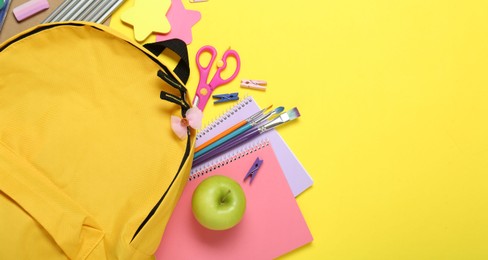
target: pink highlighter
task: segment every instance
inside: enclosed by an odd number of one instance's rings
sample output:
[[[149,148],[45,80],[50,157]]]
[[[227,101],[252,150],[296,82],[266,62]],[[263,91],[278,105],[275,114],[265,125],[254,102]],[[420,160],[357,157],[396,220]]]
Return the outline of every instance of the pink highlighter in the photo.
[[[47,0],[31,0],[19,6],[18,6],[13,9],[13,13],[15,17],[18,22],[23,21],[23,20],[40,12],[49,8],[49,4]]]

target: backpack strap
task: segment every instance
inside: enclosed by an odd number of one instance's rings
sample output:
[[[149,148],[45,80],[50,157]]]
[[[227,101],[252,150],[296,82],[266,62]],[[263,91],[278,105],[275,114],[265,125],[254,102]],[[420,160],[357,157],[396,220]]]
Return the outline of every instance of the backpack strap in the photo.
[[[181,58],[177,65],[173,71],[185,85],[189,78],[190,73],[190,69],[188,55],[187,47],[185,42],[179,39],[172,39],[170,40],[157,42],[153,43],[149,43],[144,45],[143,46],[156,56],[158,56],[167,48],[171,50],[177,54]]]
[[[27,160],[14,153],[8,146],[0,142],[0,183],[0,197],[8,197],[13,203],[9,206],[15,206],[24,211],[32,218],[33,224],[42,227],[69,259],[84,259],[88,256],[97,256],[104,255],[105,251],[103,239],[105,235],[103,229],[97,222],[94,217],[87,212],[79,203],[69,196],[52,181]],[[6,205],[1,205],[0,210],[4,210]]]
[[[167,101],[174,103],[181,106],[183,118],[186,114],[186,112],[190,107],[186,99],[187,90],[183,84],[186,84],[188,80],[190,72],[187,47],[186,48],[186,43],[178,39],[169,40],[146,44],[143,46],[155,55],[158,56],[167,48],[171,50],[181,58],[173,71],[174,73],[183,83],[182,85],[165,66],[157,72],[157,76],[174,88],[180,92],[180,97],[161,90],[160,98]]]

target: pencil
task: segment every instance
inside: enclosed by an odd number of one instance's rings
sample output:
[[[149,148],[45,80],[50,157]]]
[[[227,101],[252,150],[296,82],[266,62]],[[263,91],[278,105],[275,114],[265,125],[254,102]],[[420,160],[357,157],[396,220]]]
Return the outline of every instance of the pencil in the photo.
[[[220,139],[216,141],[204,148],[194,154],[194,158],[197,158],[226,143],[240,135],[241,135],[251,129],[255,126],[264,122],[274,115],[281,113],[285,108],[281,106],[266,114],[261,114],[257,113],[256,116],[252,116],[250,121],[245,124],[236,130],[232,132]]]
[[[82,14],[92,6],[95,0],[85,0],[82,5],[76,11],[69,20],[78,21],[82,21]]]
[[[272,105],[270,105],[270,106],[256,113],[250,117],[240,122],[225,130],[209,140],[199,146],[195,148],[195,153],[196,153],[222,138],[234,131],[245,125],[245,124],[250,122],[258,116],[262,114],[266,111],[272,107]]]
[[[254,127],[240,135],[239,135],[218,147],[209,151],[197,158],[194,157],[192,164],[192,168],[193,167],[197,166],[215,157],[255,138],[260,135],[281,125],[298,118],[300,114],[297,108],[293,108],[293,109],[279,116],[279,117],[264,125],[259,127]]]
[[[73,0],[65,0],[46,18],[40,23],[43,23],[56,22],[58,18],[64,10],[72,1]]]
[[[69,17],[69,16],[80,1],[81,0],[71,0],[69,4],[61,10],[60,14],[57,17],[53,18],[52,22],[57,22],[66,21],[66,18]]]
[[[87,8],[80,13],[77,19],[82,21],[86,21],[86,18],[90,15],[91,15],[94,10],[104,1],[102,0],[95,0],[94,2],[90,4]]]
[[[68,11],[64,17],[60,18],[62,22],[63,21],[69,21],[73,20],[74,15],[81,9],[86,2],[86,0],[82,0],[80,1],[76,1],[76,4],[71,8]]]
[[[231,132],[230,134],[226,135],[222,138],[212,143],[206,147],[197,152],[194,153],[194,158],[196,159],[215,149],[240,135],[244,133],[253,127],[253,124],[249,123],[247,123],[242,126],[236,130]]]
[[[84,19],[84,21],[93,22],[95,22],[100,13],[106,6],[110,4],[111,1],[107,0],[102,0],[104,1],[100,1],[95,7]]]
[[[114,2],[111,7],[107,9],[109,10],[104,10],[100,16],[98,17],[97,18],[95,22],[98,23],[103,23],[108,17],[109,16],[125,1],[123,0],[118,0]]]

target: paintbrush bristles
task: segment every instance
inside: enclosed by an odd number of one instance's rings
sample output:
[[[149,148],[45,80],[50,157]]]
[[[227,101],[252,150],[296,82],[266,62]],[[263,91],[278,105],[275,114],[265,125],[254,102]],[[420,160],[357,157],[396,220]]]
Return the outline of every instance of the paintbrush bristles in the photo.
[[[281,113],[284,109],[284,107],[282,106],[279,107],[274,110],[274,113]]]
[[[287,112],[287,113],[290,118],[290,120],[296,119],[296,118],[300,117],[300,114],[297,108],[296,107],[294,108]]]
[[[296,107],[285,113],[283,113],[278,117],[261,127],[260,126],[260,131],[267,131],[277,126],[285,123],[295,119],[299,117],[300,115],[297,108]]]
[[[250,123],[254,125],[255,125],[259,124],[272,117],[273,115],[281,113],[284,109],[285,108],[281,106],[279,107],[278,107],[272,111],[266,114],[262,114],[258,117],[254,118],[254,120]]]

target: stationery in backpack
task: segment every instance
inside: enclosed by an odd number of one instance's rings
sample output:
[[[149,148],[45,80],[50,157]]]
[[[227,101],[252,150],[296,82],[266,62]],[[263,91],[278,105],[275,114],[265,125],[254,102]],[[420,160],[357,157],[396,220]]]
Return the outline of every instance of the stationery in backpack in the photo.
[[[227,158],[192,174],[169,221],[159,247],[155,255],[157,259],[272,259],[289,252],[312,241],[312,236],[288,184],[275,154],[274,147],[265,139]],[[191,208],[191,200],[194,189],[205,179],[214,175],[225,175],[237,181],[243,189],[246,196],[246,210],[240,223],[230,229],[222,231],[215,231],[207,229],[200,225],[194,217]],[[263,161],[252,183],[243,180],[248,171],[258,157]]]
[[[291,189],[295,197],[314,184],[313,181],[302,165],[276,130],[271,130],[261,135],[251,142],[267,139],[271,143]],[[225,130],[242,121],[261,110],[257,104],[251,96],[248,96],[234,106],[220,117],[211,123],[197,134],[196,147],[204,143]],[[232,154],[246,146],[246,144],[242,144],[224,154]],[[210,164],[221,159],[224,155],[209,161]],[[201,168],[198,165],[196,169]]]

